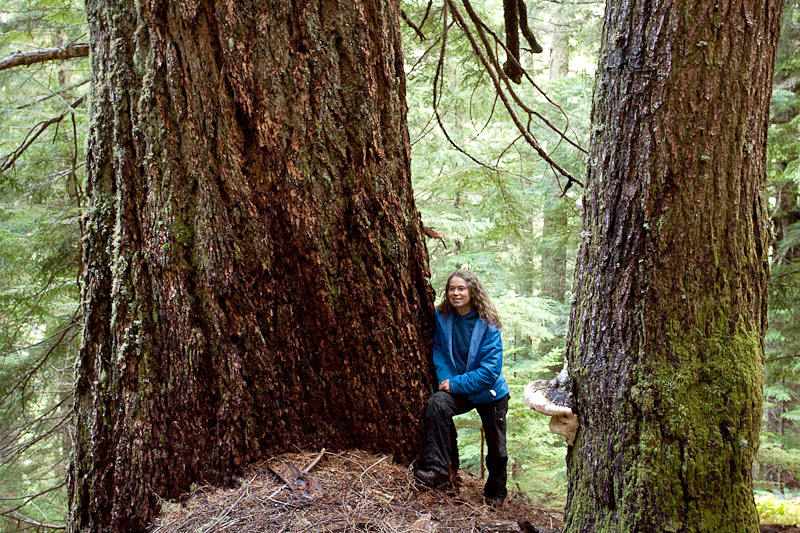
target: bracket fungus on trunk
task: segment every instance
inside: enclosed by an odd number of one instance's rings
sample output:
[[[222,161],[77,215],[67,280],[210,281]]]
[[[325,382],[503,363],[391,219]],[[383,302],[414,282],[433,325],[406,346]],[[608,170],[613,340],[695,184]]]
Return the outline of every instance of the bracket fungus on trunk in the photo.
[[[552,417],[548,428],[555,434],[565,436],[568,445],[573,446],[578,427],[578,420],[576,415],[573,411],[574,403],[571,390],[572,380],[565,366],[554,380],[539,380],[530,382],[525,388],[523,396],[524,403],[532,409],[540,413]]]

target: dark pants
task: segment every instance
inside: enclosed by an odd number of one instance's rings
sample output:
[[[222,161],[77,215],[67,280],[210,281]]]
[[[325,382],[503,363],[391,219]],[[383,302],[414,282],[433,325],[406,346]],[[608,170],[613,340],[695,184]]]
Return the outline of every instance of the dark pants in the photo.
[[[486,463],[489,474],[484,490],[485,497],[505,497],[507,493],[506,486],[507,475],[506,424],[506,417],[510,395],[486,404],[475,404],[469,401],[465,395],[455,395],[442,391],[437,391],[428,402],[425,414],[425,452],[424,457],[427,468],[448,476],[451,463],[456,469],[458,465],[458,454],[456,444],[456,430],[453,420],[453,416],[465,413],[476,408],[481,418],[488,449]]]

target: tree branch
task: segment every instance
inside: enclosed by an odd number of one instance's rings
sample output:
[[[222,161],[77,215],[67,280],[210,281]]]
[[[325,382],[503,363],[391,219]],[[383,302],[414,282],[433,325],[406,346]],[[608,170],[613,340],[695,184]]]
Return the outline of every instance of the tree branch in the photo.
[[[583,153],[588,154],[587,150],[583,148],[567,136],[566,132],[569,127],[569,119],[560,106],[550,98],[548,94],[537,85],[524,68],[517,62],[517,66],[526,80],[553,106],[558,109],[567,122],[563,132],[542,115],[525,104],[513,89],[505,72],[500,66],[497,58],[492,51],[490,43],[484,32],[489,33],[497,44],[506,51],[509,61],[516,61],[503,42],[477,14],[472,7],[469,0],[462,0],[467,13],[472,21],[484,46],[489,63],[493,66],[498,78],[502,80],[513,100],[529,115],[535,116],[567,142]],[[485,68],[489,69],[484,60],[479,56]],[[495,86],[499,95],[502,91],[501,87]]]
[[[430,13],[433,1],[434,0],[429,0],[429,1],[426,7],[426,11],[425,12],[422,20],[419,24],[419,28],[423,27]]]
[[[447,0],[443,5],[442,15],[443,19],[443,31],[441,37],[441,44],[440,53],[435,72],[433,82],[433,109],[437,123],[449,144],[472,161],[480,166],[492,171],[497,172],[498,170],[487,165],[470,154],[452,139],[441,118],[438,102],[439,100],[439,85],[443,85],[444,71],[444,61],[446,54],[447,34],[449,26],[447,23],[448,3]]]
[[[491,67],[497,67],[496,60],[491,62],[487,59],[453,0],[447,0],[447,4],[452,12],[455,19],[469,41],[476,56],[486,69],[489,74],[497,92],[509,115],[526,141],[553,169],[566,178],[571,183],[575,183],[584,188],[584,184],[553,160],[541,147],[537,141],[519,118],[501,85],[500,80],[504,75],[501,69],[497,72]],[[476,28],[487,49],[489,48],[482,31],[482,27],[476,23]],[[465,7],[469,5],[468,0],[463,0]],[[513,56],[508,58],[513,61]],[[556,132],[560,133],[556,128]]]
[[[404,10],[401,10],[401,18],[405,21],[407,25],[413,29],[422,42],[426,40],[425,36],[420,29],[420,28],[415,25]]]
[[[517,0],[503,0],[506,40],[506,46],[509,52],[509,57],[507,61],[503,66],[503,71],[515,84],[521,84],[522,70],[519,63],[520,59],[519,50],[519,14],[518,9],[519,5]]]
[[[88,57],[89,53],[89,43],[75,43],[60,47],[54,47],[25,52],[18,51],[0,60],[0,71],[5,70],[19,66],[29,65],[52,60],[63,60],[80,57]]]
[[[533,53],[542,53],[543,49],[536,39],[532,31],[529,26],[527,18],[527,7],[524,0],[518,0],[518,8],[520,23],[520,28],[524,36],[528,42]]]
[[[772,279],[776,279],[779,278],[793,275],[798,274],[800,274],[800,269],[794,269],[790,270],[786,270],[772,275]],[[774,269],[778,265],[773,262],[774,263],[770,266]]]
[[[767,363],[782,360],[796,358],[800,358],[800,354],[793,354],[795,355],[790,355],[778,357],[767,359],[764,361]]]
[[[69,104],[70,109],[59,116],[41,122],[34,126],[28,134],[20,147],[3,157],[0,161],[0,175],[12,167],[15,162],[30,146],[49,126],[60,123],[68,114],[73,112],[75,107],[79,106],[85,99],[84,95]]]
[[[41,102],[62,94],[71,90],[79,87],[91,81],[89,78],[85,79],[75,83],[58,89],[53,91],[49,94],[42,96],[24,104],[18,105],[16,109],[23,109],[32,106]]]
[[[16,511],[14,511],[9,514],[12,518],[33,526],[37,528],[53,529],[58,530],[66,530],[66,525],[49,524],[36,521],[29,518]]]

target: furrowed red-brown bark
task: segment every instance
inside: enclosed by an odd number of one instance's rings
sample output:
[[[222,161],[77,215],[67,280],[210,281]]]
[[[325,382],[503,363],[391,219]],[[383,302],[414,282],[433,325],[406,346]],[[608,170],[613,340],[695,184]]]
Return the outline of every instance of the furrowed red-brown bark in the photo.
[[[757,449],[762,400],[763,335],[766,323],[768,225],[765,198],[765,148],[772,77],[782,2],[657,0],[647,3],[617,0],[608,2],[593,107],[592,143],[581,245],[578,254],[567,352],[581,427],[568,456],[569,484],[565,531],[709,531],[730,532],[757,531],[758,519],[752,496],[751,463]]]
[[[418,449],[421,412],[434,380],[429,360],[433,306],[424,238],[411,187],[398,2],[392,1],[335,3],[324,0],[301,2],[120,2],[88,1],[93,67],[93,105],[88,159],[90,200],[84,241],[86,318],[76,395],[77,445],[70,477],[70,531],[137,531],[145,528],[157,510],[159,498],[175,498],[195,482],[229,482],[247,462],[298,446],[305,449],[357,447],[391,453],[400,461],[409,460]]]

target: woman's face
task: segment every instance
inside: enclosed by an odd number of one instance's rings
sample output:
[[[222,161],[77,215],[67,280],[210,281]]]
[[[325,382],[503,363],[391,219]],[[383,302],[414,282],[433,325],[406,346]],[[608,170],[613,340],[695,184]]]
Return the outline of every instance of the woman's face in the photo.
[[[448,285],[448,298],[451,305],[462,315],[468,313],[471,309],[470,297],[469,290],[465,282],[461,277],[453,276]]]

